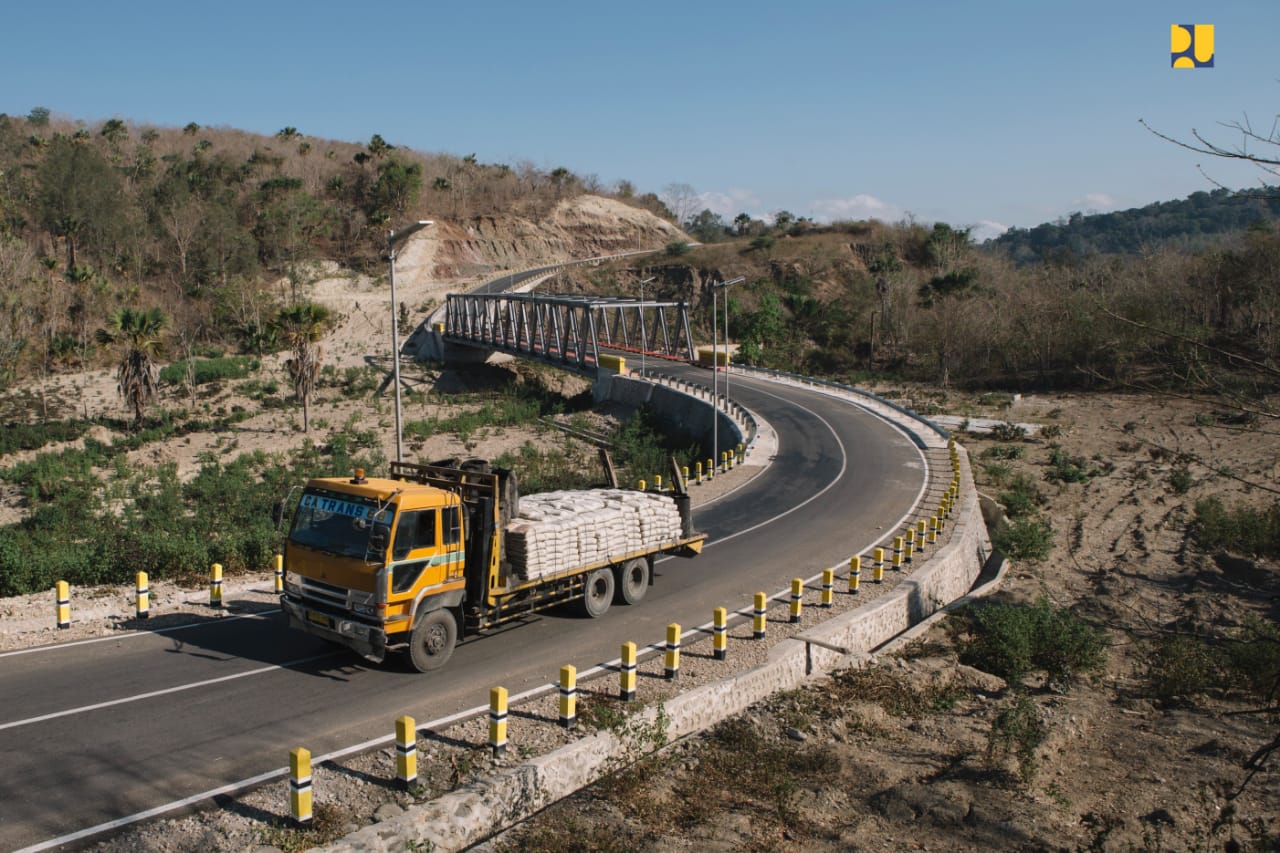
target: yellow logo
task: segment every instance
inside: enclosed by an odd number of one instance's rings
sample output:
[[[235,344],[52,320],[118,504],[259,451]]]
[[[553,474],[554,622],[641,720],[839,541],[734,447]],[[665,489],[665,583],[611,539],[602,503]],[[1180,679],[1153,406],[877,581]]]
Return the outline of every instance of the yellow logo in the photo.
[[[1174,69],[1214,67],[1214,24],[1173,24],[1171,28],[1171,64]]]

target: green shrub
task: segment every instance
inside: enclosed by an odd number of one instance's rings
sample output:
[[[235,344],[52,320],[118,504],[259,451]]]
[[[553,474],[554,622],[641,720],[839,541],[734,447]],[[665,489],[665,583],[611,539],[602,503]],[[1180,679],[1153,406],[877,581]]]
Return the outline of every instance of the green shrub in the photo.
[[[1230,676],[1230,686],[1238,689],[1243,687],[1260,699],[1267,700],[1280,685],[1280,626],[1272,622],[1266,622],[1251,615],[1246,619],[1242,628],[1232,634],[1225,646],[1226,665]]]
[[[1183,634],[1175,634],[1162,637],[1150,646],[1146,654],[1145,674],[1152,687],[1156,699],[1164,704],[1208,690],[1219,682],[1218,667],[1207,643],[1201,638]]]
[[[1006,442],[1020,441],[1026,437],[1026,429],[1018,424],[1007,422],[995,424],[991,429],[991,434],[997,441]]]
[[[1000,711],[993,720],[988,739],[987,759],[990,766],[1000,766],[1009,754],[1017,760],[1019,775],[1024,784],[1030,783],[1036,768],[1036,751],[1046,738],[1048,729],[1035,704],[1028,696],[1020,695]]]
[[[160,371],[159,378],[162,383],[172,385],[183,384],[189,380],[196,385],[200,385],[215,381],[244,378],[259,368],[260,364],[257,359],[249,356],[233,356],[208,359],[193,358],[172,363],[163,367]]]
[[[1087,464],[1083,457],[1070,455],[1059,445],[1054,444],[1049,446],[1049,459],[1050,469],[1045,475],[1045,479],[1051,482],[1072,483],[1086,483],[1099,472],[1095,469],[1086,467]]]
[[[668,256],[675,257],[679,257],[688,253],[690,247],[688,243],[683,241],[673,241],[666,244],[665,251]]]
[[[981,467],[985,476],[993,485],[1002,486],[1008,479],[1013,470],[1008,463],[992,462],[982,463]]]
[[[1184,466],[1179,466],[1171,471],[1168,477],[1168,483],[1175,493],[1180,494],[1186,494],[1195,483],[1195,482],[1188,468]]]
[[[1275,500],[1269,508],[1260,509],[1244,506],[1227,509],[1218,497],[1210,497],[1196,501],[1193,531],[1198,544],[1206,550],[1226,550],[1249,555],[1267,557],[1280,557],[1280,500]]]
[[[1104,632],[1090,625],[1067,608],[1054,608],[1046,598],[1041,598],[1034,605],[987,602],[965,610],[966,626],[973,637],[962,644],[960,657],[963,662],[1004,678],[1012,684],[1019,684],[1030,671],[1043,670],[1052,683],[1069,683],[1081,673],[1099,667],[1105,659],[1106,637]]]
[[[987,448],[981,453],[981,458],[986,459],[1005,459],[1010,460],[1022,458],[1025,453],[1025,447],[1020,445],[1002,444],[998,444]]]
[[[0,425],[0,456],[24,450],[37,450],[51,443],[74,441],[83,436],[88,430],[90,425],[88,421],[72,420],[33,424],[23,424],[11,423]]]
[[[1052,551],[1052,527],[1048,522],[1038,518],[1019,518],[1011,521],[992,536],[993,545],[1010,559],[1036,562],[1045,559]]]
[[[1019,474],[1008,484],[1008,488],[1000,493],[999,500],[1010,518],[1020,518],[1032,515],[1038,507],[1045,502],[1035,482],[1031,477],[1025,474]]]

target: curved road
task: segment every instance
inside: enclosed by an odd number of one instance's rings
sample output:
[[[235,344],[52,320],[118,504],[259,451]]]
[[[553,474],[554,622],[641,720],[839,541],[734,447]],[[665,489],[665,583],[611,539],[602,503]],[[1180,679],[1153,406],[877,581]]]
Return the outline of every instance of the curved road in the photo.
[[[694,560],[669,559],[657,565],[657,581],[639,607],[617,607],[595,622],[556,612],[460,644],[447,668],[429,675],[413,674],[396,662],[379,667],[286,628],[280,615],[215,619],[169,633],[148,633],[0,655],[0,817],[0,849],[11,850],[48,841],[280,769],[290,747],[305,744],[317,755],[387,735],[396,716],[408,713],[422,724],[486,703],[488,687],[502,683],[514,694],[556,680],[560,665],[573,662],[581,671],[616,657],[620,641],[658,642],[666,624],[703,625],[714,607],[746,608],[754,591],[776,592],[797,574],[812,574],[869,545],[913,507],[926,476],[923,457],[900,432],[850,404],[815,392],[735,377],[732,397],[769,421],[779,435],[776,461],[749,484],[696,514],[696,525],[710,535],[705,553]]]

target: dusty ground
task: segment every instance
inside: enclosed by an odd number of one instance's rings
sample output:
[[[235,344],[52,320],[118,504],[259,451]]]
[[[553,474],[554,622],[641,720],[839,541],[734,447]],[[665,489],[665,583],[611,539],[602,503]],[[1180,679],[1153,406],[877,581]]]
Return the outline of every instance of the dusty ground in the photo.
[[[1277,733],[1276,714],[1248,713],[1263,704],[1236,691],[1219,690],[1174,703],[1155,702],[1146,670],[1151,641],[1172,630],[1238,626],[1249,612],[1275,622],[1279,589],[1275,565],[1200,553],[1187,535],[1195,500],[1212,494],[1265,507],[1274,497],[1247,482],[1275,489],[1280,471],[1280,438],[1274,422],[1232,427],[1211,405],[1150,396],[1076,395],[1028,398],[1011,405],[920,391],[881,390],[956,414],[1045,424],[1049,434],[1024,443],[1024,457],[1003,464],[1038,481],[1054,526],[1054,551],[1047,561],[1012,566],[1000,595],[1019,601],[1045,595],[1106,629],[1111,642],[1105,670],[1067,689],[1032,681],[1029,695],[1049,733],[1025,782],[1010,762],[986,760],[992,721],[1013,699],[1001,680],[958,664],[946,622],[905,656],[889,658],[869,676],[838,678],[752,709],[724,730],[672,746],[662,759],[595,787],[486,845],[491,849],[1136,850],[1277,849],[1280,785],[1273,762],[1232,800],[1246,778],[1242,762]],[[97,845],[104,850],[248,849],[263,843],[291,849],[398,810],[409,802],[465,782],[493,766],[484,750],[451,747],[442,739],[423,742],[423,789],[399,795],[355,772],[332,773],[337,789],[317,798],[318,834],[299,834],[235,804],[148,825]],[[72,630],[53,631],[51,594],[0,601],[0,650],[129,631],[131,591],[78,589]],[[317,275],[312,292],[346,317],[327,347],[326,361],[339,367],[362,365],[389,349],[388,300],[367,281]],[[280,450],[299,445],[299,413],[279,408],[237,425],[232,434],[198,435],[137,451],[148,464],[170,459],[190,473],[201,451]],[[124,416],[109,372],[57,377],[45,391],[63,410]],[[352,419],[382,436],[384,453],[393,454],[390,406],[322,395],[313,412],[317,440]],[[466,444],[444,436],[412,449],[421,458],[492,454],[527,441],[562,441],[558,434],[532,430],[489,431]],[[400,300],[423,312],[466,281],[439,282],[409,270],[433,264],[425,245],[411,244],[400,253]],[[187,613],[206,614],[207,591],[155,583],[151,629],[179,623]],[[269,575],[228,579],[224,598],[242,616],[274,607]],[[1050,441],[1085,458],[1096,471],[1088,482],[1057,485],[1044,481]],[[982,489],[998,494],[998,471],[979,457],[993,439],[967,437]],[[521,751],[540,751],[568,737],[551,725],[530,728]],[[282,814],[283,784],[267,786],[246,802],[270,814]],[[436,412],[439,396],[408,400],[406,419]],[[408,380],[436,390],[450,378],[412,369]],[[460,727],[455,740],[482,744],[481,721]],[[0,494],[0,522],[12,520],[21,510]],[[236,405],[229,392],[196,405]],[[1191,480],[1185,494],[1173,487],[1184,468]],[[352,762],[386,762],[385,750]],[[744,754],[757,758],[751,767],[733,763]],[[163,403],[182,405],[181,390]]]

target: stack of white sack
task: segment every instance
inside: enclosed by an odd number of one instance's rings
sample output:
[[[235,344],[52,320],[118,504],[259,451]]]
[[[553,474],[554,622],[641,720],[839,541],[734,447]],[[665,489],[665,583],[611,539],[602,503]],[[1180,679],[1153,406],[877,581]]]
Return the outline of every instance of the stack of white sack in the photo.
[[[561,491],[521,496],[519,515],[509,523],[505,533],[507,557],[520,579],[532,580],[593,563],[616,562],[626,554],[653,550],[680,537],[681,521],[674,500],[668,495],[616,489],[599,489],[586,491]]]

